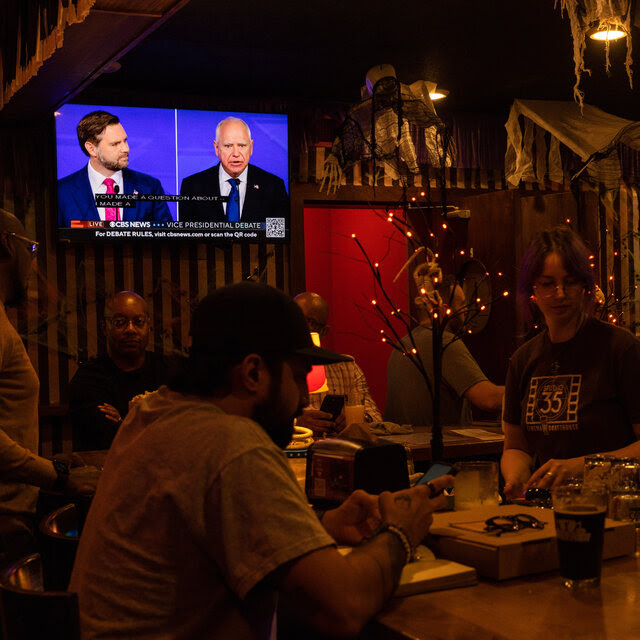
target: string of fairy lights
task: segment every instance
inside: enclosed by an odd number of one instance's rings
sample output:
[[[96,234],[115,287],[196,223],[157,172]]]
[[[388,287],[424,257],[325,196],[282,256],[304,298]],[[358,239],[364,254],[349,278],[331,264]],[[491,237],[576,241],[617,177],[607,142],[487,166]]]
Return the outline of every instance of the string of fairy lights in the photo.
[[[381,341],[408,358],[424,379],[433,400],[434,390],[429,373],[422,360],[412,332],[412,325],[416,325],[420,322],[391,299],[383,282],[379,262],[372,260],[356,234],[352,232],[351,237],[364,257],[372,274],[381,299],[371,297],[370,304],[385,327],[379,331]],[[478,315],[486,311],[495,302],[510,295],[507,288],[491,299],[483,300],[478,291],[479,283],[475,283],[472,300],[453,311],[451,306],[454,290],[452,286],[449,301],[432,307],[428,312],[432,330],[440,337],[446,331],[450,336],[446,343],[440,341],[439,350],[441,355],[451,343],[462,338],[465,333],[473,333],[469,326]],[[412,256],[407,260],[401,271],[417,258],[420,254],[425,253],[426,243],[421,243],[413,225],[407,218],[398,216],[391,208],[385,212],[386,222],[390,224],[404,236],[413,248]],[[393,319],[399,320],[406,334],[405,342],[394,324]],[[436,235],[432,229],[427,228],[427,235],[432,243],[436,243]],[[445,217],[447,212],[443,212],[441,226],[443,231],[448,231],[449,227]],[[434,260],[438,260],[439,254],[435,247],[432,252]],[[440,284],[438,276],[433,276],[434,287]],[[466,250],[460,248],[457,253],[461,256],[466,256]],[[426,288],[420,288],[419,293],[424,297],[427,293]],[[454,320],[462,320],[457,327],[453,327]],[[418,203],[418,198],[414,196],[409,200],[414,203]],[[502,272],[497,272],[497,277],[502,278]],[[490,273],[486,272],[485,277],[490,279]],[[386,303],[384,310],[380,302]],[[426,196],[424,190],[419,196]],[[460,284],[456,277],[455,285]],[[429,261],[428,254],[425,261]]]

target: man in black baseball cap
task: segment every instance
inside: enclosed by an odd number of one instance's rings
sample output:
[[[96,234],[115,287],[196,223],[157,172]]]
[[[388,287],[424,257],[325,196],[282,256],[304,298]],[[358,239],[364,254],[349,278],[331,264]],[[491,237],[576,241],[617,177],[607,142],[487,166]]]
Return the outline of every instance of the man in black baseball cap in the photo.
[[[394,591],[403,566],[428,530],[432,512],[444,502],[431,494],[452,482],[450,476],[432,482],[432,486],[374,496],[358,491],[320,521],[309,507],[282,450],[291,438],[293,420],[308,402],[306,378],[312,363],[337,362],[345,357],[313,346],[302,312],[288,296],[270,287],[243,282],[218,290],[203,300],[192,317],[192,345],[186,368],[167,386],[134,402],[111,447],[80,541],[70,588],[79,595],[82,632],[84,638],[180,638],[185,640],[275,638],[275,598],[279,589],[288,596],[304,621],[324,633],[354,636]],[[335,543],[359,545],[347,558],[336,551]]]
[[[325,364],[348,361],[352,358],[313,345],[304,315],[296,303],[288,296],[275,288],[247,281],[219,289],[203,299],[194,313],[191,324],[192,344],[192,356],[200,352],[245,354],[254,351],[261,353],[278,353],[283,356],[294,355],[308,356],[310,364]]]

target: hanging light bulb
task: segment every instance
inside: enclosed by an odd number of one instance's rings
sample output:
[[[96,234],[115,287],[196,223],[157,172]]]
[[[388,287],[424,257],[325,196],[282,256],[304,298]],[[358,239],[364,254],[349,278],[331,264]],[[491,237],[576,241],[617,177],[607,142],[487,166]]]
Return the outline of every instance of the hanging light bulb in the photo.
[[[613,26],[600,24],[588,32],[590,38],[597,41],[612,41],[621,39],[626,37],[627,33],[619,26]]]
[[[429,96],[432,101],[441,100],[449,95],[449,91],[445,89],[438,87],[436,83],[431,81],[426,81],[426,85],[429,93]]]
[[[449,95],[449,91],[445,89],[440,88],[436,88],[432,91],[430,91],[429,95],[432,101],[435,101],[440,100],[448,96]]]

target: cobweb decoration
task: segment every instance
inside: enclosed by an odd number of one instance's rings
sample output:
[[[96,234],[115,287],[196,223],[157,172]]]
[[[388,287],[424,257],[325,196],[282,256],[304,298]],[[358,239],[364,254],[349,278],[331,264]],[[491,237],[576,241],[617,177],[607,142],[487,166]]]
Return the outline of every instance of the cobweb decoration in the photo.
[[[574,98],[582,109],[585,94],[579,89],[582,73],[590,74],[590,70],[584,67],[584,55],[587,32],[593,27],[599,25],[599,29],[606,30],[622,29],[627,35],[625,66],[630,85],[632,89],[632,69],[631,10],[631,0],[555,0],[559,3],[561,12],[566,12],[570,21],[573,43],[574,69],[576,80],[574,87]],[[610,67],[609,48],[610,42],[605,40],[605,68],[608,73]]]
[[[330,154],[326,160],[320,190],[327,186],[327,192],[336,190],[340,183],[343,172],[360,161],[372,161],[374,165],[374,176],[376,163],[384,164],[394,180],[412,174],[422,174],[427,166],[441,168],[452,165],[454,154],[454,144],[448,129],[436,113],[430,98],[426,82],[418,81],[410,85],[402,84],[395,77],[387,76],[376,82],[371,95],[353,108],[339,129]],[[421,137],[424,141],[428,157],[419,159],[413,140]]]

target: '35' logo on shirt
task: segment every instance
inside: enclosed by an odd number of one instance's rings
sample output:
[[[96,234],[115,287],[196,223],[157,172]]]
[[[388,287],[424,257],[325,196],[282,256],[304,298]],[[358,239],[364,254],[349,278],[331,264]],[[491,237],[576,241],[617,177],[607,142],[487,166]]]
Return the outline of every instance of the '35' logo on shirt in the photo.
[[[577,413],[581,380],[581,375],[563,375],[539,377],[533,377],[530,382],[529,392],[527,400],[526,421],[527,425],[533,425],[543,423],[549,423],[560,424],[577,422]]]

